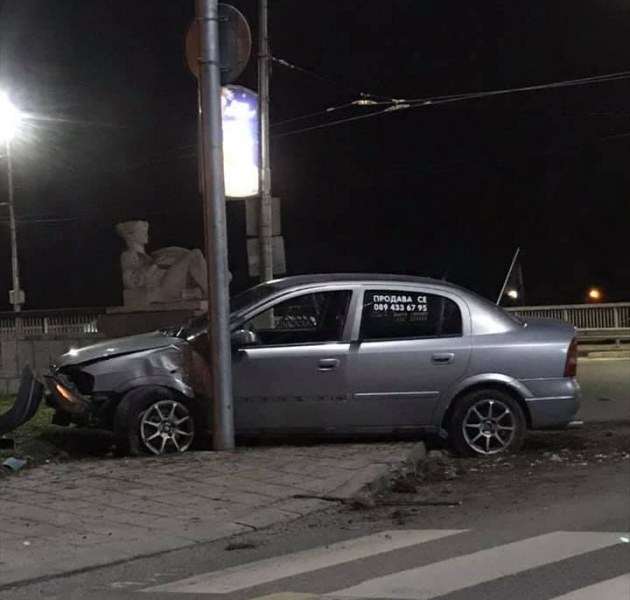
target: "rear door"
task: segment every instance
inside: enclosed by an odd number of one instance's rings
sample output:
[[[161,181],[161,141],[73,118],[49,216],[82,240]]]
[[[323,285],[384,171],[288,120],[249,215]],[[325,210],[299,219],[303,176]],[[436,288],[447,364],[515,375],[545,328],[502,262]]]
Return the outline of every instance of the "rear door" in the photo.
[[[353,336],[355,340],[348,361],[348,379],[357,422],[366,429],[384,429],[431,426],[433,412],[439,398],[452,383],[464,375],[471,356],[470,317],[466,302],[454,293],[429,288],[399,286],[387,287],[367,287],[363,293],[360,315],[357,319]]]

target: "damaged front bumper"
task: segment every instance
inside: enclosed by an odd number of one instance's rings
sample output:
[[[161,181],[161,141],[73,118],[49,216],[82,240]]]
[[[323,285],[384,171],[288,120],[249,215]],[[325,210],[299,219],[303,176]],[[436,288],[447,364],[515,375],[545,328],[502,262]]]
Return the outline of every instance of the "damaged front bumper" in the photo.
[[[47,394],[46,403],[53,408],[77,416],[83,416],[87,415],[90,404],[87,398],[80,394],[76,388],[62,373],[58,372],[44,376],[47,390]]]

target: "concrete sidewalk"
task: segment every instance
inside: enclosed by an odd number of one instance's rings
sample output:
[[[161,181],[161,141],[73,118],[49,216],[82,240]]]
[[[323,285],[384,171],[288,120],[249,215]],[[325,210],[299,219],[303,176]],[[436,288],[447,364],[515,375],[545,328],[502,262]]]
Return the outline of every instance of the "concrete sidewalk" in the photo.
[[[156,458],[90,460],[44,466],[0,479],[0,585],[56,574],[152,554],[227,537],[291,520],[331,506],[334,498],[347,500],[383,486],[392,470],[404,464],[414,444],[357,444],[298,447],[292,446],[241,449],[234,453],[188,453]]]

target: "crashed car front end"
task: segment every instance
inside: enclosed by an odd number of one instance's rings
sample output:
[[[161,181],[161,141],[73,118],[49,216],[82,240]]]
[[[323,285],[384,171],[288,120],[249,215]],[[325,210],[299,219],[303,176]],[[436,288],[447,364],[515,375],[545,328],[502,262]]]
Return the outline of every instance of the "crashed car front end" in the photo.
[[[192,348],[184,340],[159,332],[107,342],[68,352],[59,358],[44,378],[47,390],[46,403],[57,410],[52,422],[59,425],[75,424],[97,428],[111,429],[116,409],[122,397],[129,391],[140,386],[156,385],[173,389],[191,399],[196,395],[191,379]]]

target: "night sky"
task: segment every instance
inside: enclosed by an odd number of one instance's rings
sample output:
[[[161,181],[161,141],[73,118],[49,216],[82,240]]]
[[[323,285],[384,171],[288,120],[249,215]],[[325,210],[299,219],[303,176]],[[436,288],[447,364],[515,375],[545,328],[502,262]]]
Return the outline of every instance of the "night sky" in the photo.
[[[599,285],[610,302],[630,299],[630,80],[403,110],[323,129],[284,136],[280,134],[376,110],[369,107],[351,107],[300,121],[279,122],[356,100],[360,91],[390,98],[419,98],[522,86],[630,70],[630,0],[483,0],[379,0],[271,0],[272,54],[314,74],[274,66],[272,84],[272,162],[274,195],[281,197],[289,272],[391,272],[446,277],[494,299],[516,246],[520,245],[527,303],[532,304],[582,302],[588,286]],[[151,222],[151,249],[167,245],[202,247],[201,205],[197,189],[196,128],[196,84],[183,64],[183,38],[194,13],[194,0],[0,0],[0,85],[31,118],[14,151],[21,270],[28,308],[121,305],[119,241],[113,228],[116,222],[140,218]],[[248,285],[243,201],[228,204],[231,269],[234,274],[233,292]],[[0,309],[7,309],[10,282],[9,239],[5,208],[0,209]],[[256,32],[256,1],[234,0]],[[254,61],[237,83],[256,88]],[[0,179],[0,202],[6,195],[4,163]]]

